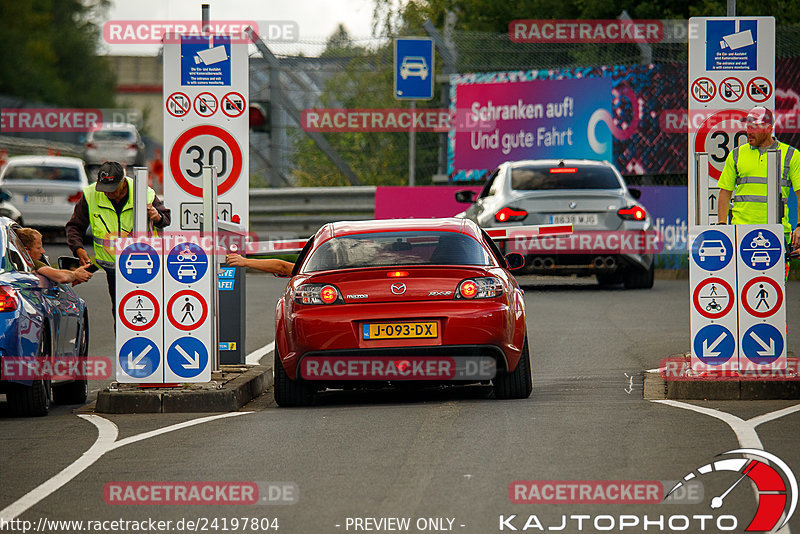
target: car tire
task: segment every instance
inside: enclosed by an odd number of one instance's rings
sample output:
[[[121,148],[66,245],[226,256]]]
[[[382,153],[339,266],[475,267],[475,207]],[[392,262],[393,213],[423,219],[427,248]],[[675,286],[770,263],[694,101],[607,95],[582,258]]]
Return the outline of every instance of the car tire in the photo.
[[[274,355],[274,397],[277,404],[282,407],[289,407],[308,406],[313,403],[314,395],[314,390],[312,386],[304,382],[290,379],[286,372],[278,352],[276,344]]]
[[[88,381],[84,374],[84,378],[75,380],[69,383],[53,387],[54,401],[57,404],[84,404],[88,397]],[[83,365],[86,365],[88,355],[89,331],[88,316],[84,314],[83,321],[83,325],[79,347],[78,358]],[[83,372],[87,371],[84,367]]]
[[[648,289],[653,287],[654,281],[654,267],[651,263],[650,269],[628,268],[623,274],[623,281],[626,289]]]
[[[30,386],[15,384],[14,388],[8,392],[7,397],[8,403],[11,410],[14,414],[21,416],[45,416],[49,413],[49,409],[52,396],[51,380],[40,380],[34,380]],[[50,352],[49,346],[50,344],[49,331],[46,326],[42,330],[42,339],[39,345],[39,350],[36,358],[39,359],[49,356]]]
[[[523,399],[527,398],[531,395],[533,383],[532,378],[530,357],[527,336],[526,336],[519,362],[516,368],[513,372],[507,372],[497,375],[493,381],[494,398],[498,399]]]

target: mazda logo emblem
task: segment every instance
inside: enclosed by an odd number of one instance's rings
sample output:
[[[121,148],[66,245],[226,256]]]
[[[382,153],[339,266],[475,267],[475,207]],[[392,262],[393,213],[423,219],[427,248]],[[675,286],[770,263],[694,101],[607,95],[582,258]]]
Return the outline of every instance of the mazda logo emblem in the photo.
[[[406,289],[406,285],[403,283],[396,283],[391,285],[391,292],[396,295],[400,295],[405,293]]]

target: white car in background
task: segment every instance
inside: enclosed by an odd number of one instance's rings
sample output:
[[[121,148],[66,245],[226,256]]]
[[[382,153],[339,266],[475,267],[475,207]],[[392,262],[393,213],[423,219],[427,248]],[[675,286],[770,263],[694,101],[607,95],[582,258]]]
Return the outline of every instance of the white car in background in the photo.
[[[126,166],[145,166],[146,162],[145,146],[137,129],[133,124],[125,123],[107,123],[87,135],[84,151],[84,156],[87,166],[93,167],[98,166],[107,161],[117,161]]]
[[[25,225],[41,228],[65,227],[82,195],[82,191],[89,183],[84,167],[84,162],[80,158],[52,156],[19,156],[10,158],[0,174],[0,188],[11,195],[11,200],[20,212]]]

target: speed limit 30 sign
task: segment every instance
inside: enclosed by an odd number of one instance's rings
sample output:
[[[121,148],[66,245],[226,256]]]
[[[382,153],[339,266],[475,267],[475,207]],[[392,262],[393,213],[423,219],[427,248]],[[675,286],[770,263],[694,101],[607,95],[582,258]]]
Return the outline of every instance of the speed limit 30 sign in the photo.
[[[243,163],[242,150],[237,141],[229,132],[217,126],[206,125],[192,127],[182,133],[176,140],[171,149],[169,157],[170,167],[173,178],[184,192],[196,197],[202,197],[201,177],[203,165],[210,165],[216,168],[218,179],[218,195],[222,195],[235,185],[241,174]]]

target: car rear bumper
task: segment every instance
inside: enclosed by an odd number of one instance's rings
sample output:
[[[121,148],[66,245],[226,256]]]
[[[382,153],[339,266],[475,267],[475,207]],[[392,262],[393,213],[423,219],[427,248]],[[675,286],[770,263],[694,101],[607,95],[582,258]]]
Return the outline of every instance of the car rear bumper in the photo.
[[[569,275],[588,276],[598,274],[612,274],[622,270],[633,268],[638,269],[649,269],[653,262],[653,255],[634,255],[595,253],[596,254],[537,254],[525,256],[525,265],[521,272],[527,274],[558,275]]]

